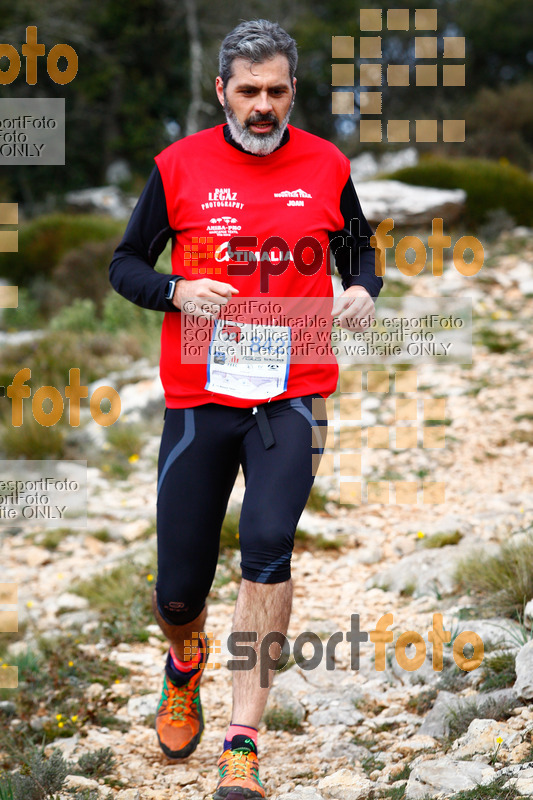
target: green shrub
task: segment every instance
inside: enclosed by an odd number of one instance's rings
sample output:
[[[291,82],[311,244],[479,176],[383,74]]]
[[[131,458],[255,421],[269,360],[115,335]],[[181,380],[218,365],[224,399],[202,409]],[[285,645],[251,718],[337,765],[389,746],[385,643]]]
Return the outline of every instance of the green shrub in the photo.
[[[468,104],[464,111],[468,133],[467,140],[459,145],[464,154],[493,159],[506,158],[527,170],[533,168],[533,82],[527,80],[521,82],[494,87],[484,86]]]
[[[68,304],[78,298],[90,298],[100,311],[104,299],[110,290],[109,273],[109,266],[115,249],[119,242],[119,238],[114,236],[104,241],[91,241],[83,243],[77,248],[66,253],[54,270],[52,277],[55,285],[59,287],[58,296],[58,301],[60,305]]]
[[[64,457],[65,445],[65,425],[60,422],[53,426],[46,427],[40,424],[31,416],[28,403],[21,427],[14,427],[8,422],[2,426],[0,438],[0,449],[4,457],[10,459],[24,458],[29,460],[58,459]]]
[[[0,275],[18,285],[28,285],[34,278],[50,276],[65,254],[87,242],[101,242],[122,235],[125,222],[98,215],[80,215],[54,214],[37,218],[21,225],[19,232],[19,248],[16,258],[10,253],[0,253]]]
[[[25,330],[37,328],[44,322],[40,316],[40,302],[33,292],[21,286],[18,293],[18,308],[4,308],[1,318],[2,327],[7,330]]]
[[[71,305],[65,305],[51,321],[49,327],[51,331],[84,331],[95,332],[99,329],[99,324],[96,318],[96,307],[94,302],[90,299],[75,299]]]
[[[69,774],[81,775],[87,778],[101,778],[110,774],[115,764],[115,759],[111,748],[107,747],[105,748],[100,748],[95,751],[82,754],[77,762],[72,762],[69,766]]]
[[[479,597],[483,609],[489,613],[519,618],[527,601],[533,596],[533,536],[519,543],[506,543],[502,545],[500,552],[494,555],[486,555],[481,551],[472,553],[458,563],[455,576],[460,588],[465,591],[469,590]]]
[[[457,544],[462,538],[462,534],[457,530],[455,531],[439,532],[426,537],[422,541],[422,543],[425,548],[439,548],[444,546]]]
[[[155,311],[144,309],[130,302],[113,290],[106,295],[103,305],[102,320],[102,327],[106,332],[113,334],[138,328],[159,339],[163,315]]]
[[[483,681],[480,687],[480,691],[489,691],[508,687],[514,685],[516,678],[516,670],[515,665],[516,653],[509,651],[503,651],[487,656],[484,660],[481,667],[483,677]]]
[[[418,165],[401,169],[384,177],[401,181],[413,185],[434,187],[446,189],[464,189],[467,195],[466,202],[467,223],[478,225],[484,222],[489,211],[502,208],[520,225],[533,225],[533,182],[527,173],[517,167],[504,163],[497,163],[486,160],[472,158],[452,159],[447,160],[427,158],[421,161]]]
[[[297,732],[301,730],[301,725],[299,720],[294,711],[288,708],[271,708],[266,710],[263,716],[263,720],[268,730],[281,730]]]

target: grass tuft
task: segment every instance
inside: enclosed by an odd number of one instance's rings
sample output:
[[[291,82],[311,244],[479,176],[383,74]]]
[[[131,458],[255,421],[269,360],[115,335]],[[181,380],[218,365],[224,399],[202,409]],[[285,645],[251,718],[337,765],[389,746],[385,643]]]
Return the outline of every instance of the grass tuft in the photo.
[[[462,538],[462,534],[457,530],[455,531],[441,532],[433,534],[423,539],[422,543],[425,548],[440,548],[449,545],[456,545]]]
[[[485,612],[519,619],[525,605],[533,595],[533,537],[529,537],[520,543],[506,543],[502,545],[500,552],[494,555],[487,555],[480,551],[471,554],[460,561],[456,569],[455,577],[460,589],[471,592],[478,596],[480,604]]]
[[[480,686],[480,691],[489,691],[508,687],[514,685],[516,678],[516,672],[515,665],[516,655],[514,652],[504,651],[485,657],[481,668],[482,669],[483,681]]]
[[[265,711],[263,718],[264,721],[268,730],[279,730],[290,731],[294,733],[301,731],[301,725],[299,720],[295,713],[290,709],[286,708],[272,708]]]
[[[489,702],[479,703],[476,699],[466,698],[464,701],[460,702],[459,706],[450,710],[446,717],[449,727],[448,742],[449,744],[466,732],[471,722],[475,719],[492,719],[500,721],[508,718],[514,706],[513,702],[507,698],[499,699],[490,698]]]

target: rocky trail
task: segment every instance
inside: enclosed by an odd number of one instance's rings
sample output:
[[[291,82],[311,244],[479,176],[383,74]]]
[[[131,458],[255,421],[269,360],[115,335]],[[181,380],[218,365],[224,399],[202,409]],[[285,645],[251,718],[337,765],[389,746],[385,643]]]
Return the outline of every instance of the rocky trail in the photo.
[[[467,586],[457,584],[455,565],[472,551],[498,556],[503,545],[527,546],[533,530],[533,379],[530,342],[533,334],[533,251],[530,232],[520,229],[495,243],[492,263],[475,281],[446,266],[437,290],[432,276],[416,279],[415,296],[471,297],[476,321],[473,365],[418,365],[416,399],[445,398],[445,448],[365,449],[363,456],[363,478],[377,481],[428,480],[445,483],[445,502],[434,504],[340,504],[338,477],[319,476],[316,483],[324,500],[318,511],[306,510],[299,524],[305,536],[293,555],[294,604],[289,633],[293,665],[277,674],[258,740],[262,778],[271,800],[357,800],[361,798],[474,798],[477,784],[493,786],[492,798],[533,797],[533,631],[503,613],[485,612]],[[38,645],[38,637],[70,639],[69,666],[61,667],[62,652],[56,653],[55,669],[72,688],[73,703],[47,692],[29,721],[32,731],[57,731],[46,752],[58,746],[69,760],[99,748],[112,748],[116,763],[108,779],[69,776],[68,786],[95,789],[95,796],[129,800],[199,800],[210,797],[216,782],[216,764],[231,704],[228,639],[238,583],[238,551],[224,553],[213,588],[207,626],[222,650],[210,658],[221,666],[206,670],[201,687],[206,726],[200,746],[182,765],[169,764],[159,750],[152,723],[161,685],[165,646],[156,624],[142,620],[143,635],[129,640],[126,626],[113,635],[98,632],[105,615],[98,603],[75,592],[77,582],[103,576],[124,565],[140,576],[143,596],[148,597],[155,578],[155,480],[158,434],[147,436],[126,480],[111,479],[95,467],[89,468],[88,528],[61,531],[55,541],[38,526],[1,530],[2,581],[18,584],[19,621],[23,635],[7,647],[6,664]],[[456,669],[451,643],[443,647],[443,671],[433,670],[430,632],[434,614],[441,614],[454,640],[462,631],[473,631],[484,641],[485,657],[480,667],[467,672]],[[362,642],[358,668],[354,668],[348,634],[356,614],[362,631],[372,632],[385,614],[391,614],[394,641],[386,644],[384,669],[377,669],[375,643]],[[363,426],[394,426],[394,392],[362,392]],[[486,664],[501,653],[517,672],[502,688],[487,688]],[[16,695],[29,690],[23,684],[0,703],[3,724],[14,732],[24,724]],[[402,651],[410,660],[426,645],[425,659],[416,671],[402,668],[398,637],[409,630],[422,637]],[[314,647],[325,651],[318,666],[308,670],[302,660],[313,656],[312,644],[300,647],[294,664],[294,642],[303,631],[315,634]],[[108,665],[108,672],[84,675],[71,653]],[[343,633],[333,658],[326,658],[327,642],[335,632]],[[244,488],[240,479],[230,502],[237,509]],[[345,427],[335,411],[332,427],[340,438]]]

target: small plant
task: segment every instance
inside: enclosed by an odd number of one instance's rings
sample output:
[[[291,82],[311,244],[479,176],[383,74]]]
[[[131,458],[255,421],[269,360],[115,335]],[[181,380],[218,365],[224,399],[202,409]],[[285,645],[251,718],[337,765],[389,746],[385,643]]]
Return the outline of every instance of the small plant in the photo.
[[[457,738],[467,731],[470,724],[474,719],[494,719],[500,721],[506,719],[509,715],[513,707],[513,702],[508,699],[495,700],[492,697],[489,702],[480,702],[474,699],[468,698],[457,707],[450,710],[446,717],[449,728],[449,743],[453,742]]]
[[[143,569],[130,562],[123,562],[113,569],[96,575],[85,581],[75,583],[69,590],[86,598],[89,602],[90,606],[104,616],[101,626],[106,636],[114,643],[128,639],[138,641],[147,641],[148,637],[147,626],[153,622],[150,585],[154,579],[153,574],[156,570],[155,552]]]
[[[496,744],[495,748],[490,757],[489,762],[491,766],[494,766],[497,762],[500,749],[504,739],[500,736],[496,740]]]
[[[410,698],[407,703],[407,707],[410,711],[420,715],[426,715],[432,707],[438,695],[438,691],[434,688],[430,688],[422,691],[417,695]]]
[[[45,427],[40,424],[30,415],[30,411],[26,409],[23,423],[19,428],[9,424],[3,425],[0,435],[1,450],[5,457],[11,459],[23,458],[33,460],[60,459],[64,456],[65,446],[65,425],[60,422],[53,426]]]
[[[513,787],[504,788],[504,784],[508,782],[508,777],[502,776],[496,778],[492,783],[484,785],[480,784],[469,790],[462,791],[453,795],[449,800],[515,800],[519,797]]]
[[[330,502],[326,493],[325,493],[315,485],[313,485],[306,506],[306,510],[316,513],[323,513],[327,514],[326,509],[326,504]]]
[[[59,545],[63,540],[67,536],[71,533],[71,530],[67,528],[57,528],[46,532],[38,541],[38,544],[43,547],[52,551],[56,550]]]
[[[297,732],[301,730],[301,725],[299,720],[294,711],[288,708],[273,708],[266,710],[263,716],[263,720],[269,730],[282,730],[294,732]]]
[[[365,758],[361,761],[361,765],[364,770],[368,775],[375,770],[380,770],[384,769],[385,763],[379,759],[374,755],[372,755]]]
[[[440,532],[423,538],[422,543],[425,548],[440,548],[449,545],[456,545],[462,538],[462,534],[456,530],[457,531]]]
[[[115,759],[112,750],[108,747],[102,748],[92,752],[85,753],[79,758],[77,762],[72,762],[69,766],[69,774],[81,775],[87,778],[102,778],[110,774],[115,764]]]
[[[402,785],[401,787],[391,787],[390,789],[386,789],[383,793],[379,795],[379,798],[390,800],[403,800],[405,796],[405,789]]]
[[[479,329],[477,336],[479,343],[483,345],[492,353],[502,353],[515,351],[520,347],[521,343],[510,331],[499,331],[489,327]]]
[[[12,776],[11,781],[14,796],[14,800],[41,800],[54,799],[57,792],[61,790],[68,772],[67,764],[59,750],[54,750],[51,756],[46,760],[43,751],[33,750],[20,772]]]
[[[483,609],[487,612],[519,619],[524,606],[533,595],[533,536],[517,543],[506,543],[502,545],[500,552],[494,555],[487,555],[481,551],[475,552],[460,561],[456,569],[455,577],[461,589],[470,591],[476,594]]]
[[[482,668],[483,681],[480,686],[480,691],[488,691],[508,687],[514,685],[516,678],[515,662],[516,654],[512,652],[500,652],[486,657],[482,664]]]

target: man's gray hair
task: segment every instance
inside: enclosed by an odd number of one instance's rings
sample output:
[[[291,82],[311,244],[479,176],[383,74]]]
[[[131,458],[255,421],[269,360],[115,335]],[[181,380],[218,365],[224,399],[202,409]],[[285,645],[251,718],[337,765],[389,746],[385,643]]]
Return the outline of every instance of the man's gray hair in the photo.
[[[235,58],[243,58],[255,63],[261,63],[274,57],[279,54],[287,56],[289,64],[289,69],[291,84],[295,73],[298,60],[296,42],[280,25],[263,19],[242,22],[226,36],[221,45],[219,56],[219,73],[225,87],[233,72],[232,66]]]

